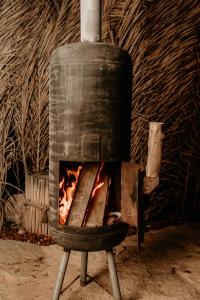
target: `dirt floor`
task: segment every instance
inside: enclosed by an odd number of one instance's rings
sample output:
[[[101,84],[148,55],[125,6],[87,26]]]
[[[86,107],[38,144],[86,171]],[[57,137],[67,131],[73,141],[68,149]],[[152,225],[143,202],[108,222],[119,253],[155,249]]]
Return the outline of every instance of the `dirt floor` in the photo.
[[[136,252],[135,237],[129,237],[120,245],[115,250],[116,254],[115,256],[123,300],[134,300],[138,299],[153,300],[163,300],[167,299],[176,300],[200,300],[200,224],[190,224],[171,227],[165,229],[152,231],[145,234],[145,242],[141,253],[137,256]],[[0,300],[31,300],[35,299],[42,300],[51,299],[52,292],[61,256],[63,251],[58,245],[42,246],[25,242],[10,240],[0,240]],[[94,277],[94,281],[81,288],[77,279],[67,290],[66,288],[74,278],[78,276],[80,272],[80,253],[76,252],[72,252],[69,263],[69,265],[63,286],[64,290],[60,299],[62,300],[66,299],[77,300],[85,299],[92,300],[112,300],[112,293],[106,260],[105,252],[93,253],[89,254],[89,268],[88,272],[90,276]]]

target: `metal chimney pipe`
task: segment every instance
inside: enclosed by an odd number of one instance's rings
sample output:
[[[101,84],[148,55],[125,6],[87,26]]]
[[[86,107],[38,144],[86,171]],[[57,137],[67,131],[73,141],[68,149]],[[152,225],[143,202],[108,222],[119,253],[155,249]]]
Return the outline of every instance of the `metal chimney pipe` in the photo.
[[[90,42],[100,42],[101,40],[101,0],[80,0],[80,4],[81,12],[80,10],[81,28],[81,42],[87,41]]]

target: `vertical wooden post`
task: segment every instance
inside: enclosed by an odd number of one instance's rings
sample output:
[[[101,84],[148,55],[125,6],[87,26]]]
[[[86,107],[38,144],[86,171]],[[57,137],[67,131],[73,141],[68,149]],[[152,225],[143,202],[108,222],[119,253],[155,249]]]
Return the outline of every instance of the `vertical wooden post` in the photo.
[[[162,146],[163,134],[162,129],[163,123],[157,122],[150,122],[149,129],[148,149],[148,155],[146,169],[146,176],[149,177],[158,177],[160,169],[162,152]]]
[[[144,194],[148,194],[159,185],[159,175],[161,162],[162,152],[162,143],[164,135],[163,134],[162,129],[163,123],[157,122],[150,122],[149,129],[148,149],[148,153],[146,169],[146,176],[144,179]]]
[[[95,180],[97,176],[99,168],[99,163],[87,163],[83,168],[81,172],[78,185],[77,190],[72,203],[68,218],[67,219],[67,225],[80,226],[80,228],[83,224],[85,214],[90,198],[95,182]]]

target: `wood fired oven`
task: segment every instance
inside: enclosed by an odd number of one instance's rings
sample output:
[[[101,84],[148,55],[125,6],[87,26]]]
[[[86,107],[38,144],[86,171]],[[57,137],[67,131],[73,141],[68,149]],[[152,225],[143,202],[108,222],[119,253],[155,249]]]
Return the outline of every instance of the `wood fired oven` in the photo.
[[[82,29],[82,42],[61,46],[53,51],[50,62],[49,85],[50,94],[49,99],[49,166],[50,232],[54,240],[65,248],[65,253],[54,292],[54,298],[58,300],[64,276],[63,266],[67,264],[70,250],[76,250],[86,253],[90,251],[107,250],[113,289],[116,300],[121,298],[111,249],[123,240],[127,233],[128,225],[123,222],[108,224],[105,213],[120,209],[121,161],[129,161],[130,151],[131,97],[131,58],[127,52],[113,45],[96,42],[98,35],[93,36],[92,25],[95,19],[86,18],[84,8],[93,14],[100,16],[99,6],[101,1],[97,0],[87,1],[82,0],[81,4],[83,29],[88,29],[88,22],[92,22],[86,39]],[[94,195],[101,179],[103,186],[97,197]],[[86,271],[83,270],[82,283],[86,281]],[[83,264],[85,270],[87,258],[83,254]],[[90,214],[96,210],[95,220]],[[103,203],[100,207],[95,203]]]
[[[75,172],[78,171],[78,167],[87,168],[87,165],[99,165],[103,162],[111,165],[116,174],[119,162],[129,160],[130,150],[130,124],[131,102],[131,60],[129,55],[123,50],[117,47],[107,44],[86,42],[74,44],[65,45],[55,50],[52,55],[50,65],[50,94],[49,103],[50,107],[49,112],[50,122],[49,141],[49,161],[50,167],[49,176],[50,218],[50,229],[54,239],[63,246],[67,246],[65,242],[65,234],[68,230],[64,222],[59,222],[59,184],[62,180],[61,174],[64,168]],[[78,223],[79,226],[83,225]]]

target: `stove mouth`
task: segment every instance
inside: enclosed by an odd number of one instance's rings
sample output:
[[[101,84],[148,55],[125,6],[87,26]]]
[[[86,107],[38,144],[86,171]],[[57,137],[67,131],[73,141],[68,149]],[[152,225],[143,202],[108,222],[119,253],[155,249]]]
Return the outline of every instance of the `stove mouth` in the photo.
[[[88,14],[82,14],[83,30],[81,34],[81,40],[86,42],[61,46],[53,51],[50,62],[49,99],[49,189],[50,208],[49,213],[50,232],[57,243],[68,249],[84,251],[94,251],[111,248],[122,241],[127,233],[127,225],[119,220],[118,216],[120,212],[121,200],[121,162],[130,160],[131,106],[132,65],[130,55],[125,51],[113,45],[98,43],[100,39],[100,19],[99,15],[101,0],[83,0],[81,6],[85,10],[91,9],[97,15],[90,21],[95,23],[96,17],[98,16],[97,26],[88,26]]]
[[[50,224],[50,232],[54,241],[68,250],[87,251],[109,250],[118,244],[122,242],[127,235],[129,229],[129,225],[121,221],[120,214],[121,186],[121,162],[78,162],[59,160],[57,167],[57,195],[56,218]]]
[[[95,227],[106,225],[110,225],[112,222],[116,222],[120,220],[120,198],[121,190],[120,188],[121,184],[120,180],[121,164],[118,162],[81,162],[59,161],[59,183],[56,184],[59,188],[58,195],[58,223],[64,226]]]

